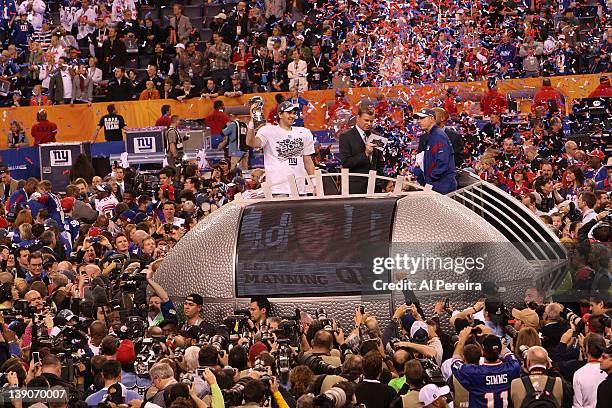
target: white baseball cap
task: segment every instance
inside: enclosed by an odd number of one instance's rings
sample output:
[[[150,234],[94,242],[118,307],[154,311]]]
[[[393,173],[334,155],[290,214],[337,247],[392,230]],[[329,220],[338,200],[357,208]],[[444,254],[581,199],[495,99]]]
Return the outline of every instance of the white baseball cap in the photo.
[[[434,384],[428,384],[423,387],[419,392],[419,402],[426,406],[431,404],[440,397],[446,395],[450,393],[450,388],[447,386],[439,387]]]

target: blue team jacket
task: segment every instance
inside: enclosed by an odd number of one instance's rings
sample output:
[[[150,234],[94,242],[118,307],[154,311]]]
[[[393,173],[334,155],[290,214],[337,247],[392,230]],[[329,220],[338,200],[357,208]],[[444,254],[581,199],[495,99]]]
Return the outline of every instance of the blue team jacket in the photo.
[[[429,133],[427,145],[424,154],[424,177],[426,184],[430,184],[433,190],[442,194],[446,194],[457,189],[456,170],[455,166],[453,149],[449,140],[445,132],[434,124]]]

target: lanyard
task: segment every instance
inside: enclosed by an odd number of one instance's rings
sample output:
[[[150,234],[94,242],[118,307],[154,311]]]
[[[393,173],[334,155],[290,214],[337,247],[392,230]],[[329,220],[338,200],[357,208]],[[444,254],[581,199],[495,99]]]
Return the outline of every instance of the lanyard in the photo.
[[[102,39],[107,37],[107,30],[105,27],[104,30],[105,31],[99,30],[98,37],[98,42],[102,42],[103,41]]]
[[[320,63],[322,58],[322,54],[320,54],[319,57],[318,62],[313,55],[312,59],[313,57],[313,62],[314,62],[317,68],[319,68]]]

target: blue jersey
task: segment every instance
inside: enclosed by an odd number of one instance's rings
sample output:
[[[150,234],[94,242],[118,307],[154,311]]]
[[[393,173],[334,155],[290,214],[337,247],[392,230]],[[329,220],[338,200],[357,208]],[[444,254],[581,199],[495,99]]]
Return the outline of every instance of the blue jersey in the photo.
[[[454,360],[451,366],[453,374],[460,383],[469,393],[469,408],[506,408],[512,405],[509,393],[512,380],[520,377],[520,364],[512,353],[507,353],[499,363],[488,363],[486,362],[481,365],[466,364],[461,360]]]
[[[64,219],[64,223],[65,229],[69,234],[73,243],[77,238],[79,233],[80,225],[79,221],[75,219],[70,216],[65,216]]]

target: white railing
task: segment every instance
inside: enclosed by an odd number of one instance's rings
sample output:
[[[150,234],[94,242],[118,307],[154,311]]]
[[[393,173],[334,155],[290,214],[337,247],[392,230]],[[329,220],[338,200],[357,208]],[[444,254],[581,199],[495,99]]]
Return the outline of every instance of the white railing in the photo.
[[[323,173],[320,169],[315,170],[314,174],[303,177],[297,178],[292,173],[288,176],[286,181],[270,184],[266,182],[262,182],[260,193],[256,198],[275,199],[305,199],[351,197],[379,197],[405,195],[412,191],[428,191],[432,188],[421,187],[408,176],[398,176],[395,178],[377,175],[376,171],[372,170],[368,173],[349,173],[348,169],[343,168],[340,173]],[[367,189],[365,194],[349,194],[349,177],[364,177],[368,179]],[[325,193],[324,185],[323,181],[325,177],[340,177],[339,194],[335,194]],[[394,183],[394,188],[392,192],[387,192],[379,193],[375,192],[376,184],[377,180],[390,181]],[[287,182],[289,186],[290,192],[288,197],[273,197],[272,188],[279,185],[285,185]],[[297,183],[298,180],[304,180],[306,184],[306,191],[309,195],[306,196],[300,195]],[[247,199],[240,193],[235,196],[234,200],[238,200]]]

